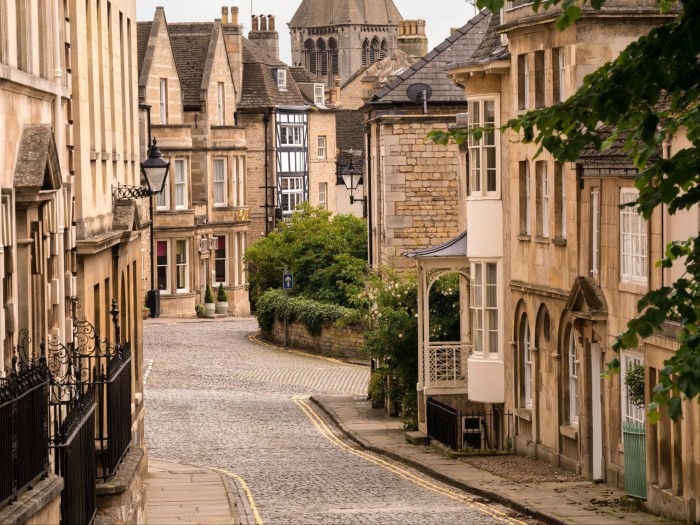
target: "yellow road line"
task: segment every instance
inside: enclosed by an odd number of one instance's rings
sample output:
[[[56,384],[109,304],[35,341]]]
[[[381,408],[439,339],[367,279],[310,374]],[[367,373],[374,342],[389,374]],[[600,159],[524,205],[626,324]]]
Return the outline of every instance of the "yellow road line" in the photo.
[[[300,410],[305,414],[324,437],[333,444],[349,453],[373,463],[417,485],[462,503],[507,524],[527,525],[527,523],[508,516],[506,513],[490,507],[465,494],[438,485],[427,479],[418,476],[405,469],[366,452],[356,449],[339,439],[307,402],[308,396],[295,396],[293,400]]]
[[[348,366],[353,366],[364,367],[364,365],[357,365],[349,363],[333,358],[309,353],[294,349],[285,348],[280,346],[274,345],[267,342],[263,341],[258,338],[260,332],[255,332],[247,336],[250,341],[258,345],[291,353],[306,357],[318,359],[327,361]]]
[[[258,511],[257,506],[253,497],[252,493],[244,479],[232,472],[228,471],[224,469],[216,468],[211,469],[234,479],[240,484],[244,491],[254,517],[256,525],[265,525]]]

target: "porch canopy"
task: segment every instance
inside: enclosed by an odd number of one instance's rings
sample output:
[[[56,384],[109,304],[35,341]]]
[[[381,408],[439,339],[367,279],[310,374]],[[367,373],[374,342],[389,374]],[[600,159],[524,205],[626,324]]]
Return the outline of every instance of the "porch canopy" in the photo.
[[[411,252],[403,252],[403,256],[413,259],[417,262],[418,280],[418,343],[419,360],[418,389],[427,395],[442,393],[467,393],[467,362],[470,351],[469,336],[466,341],[444,342],[430,342],[430,313],[429,296],[432,285],[442,276],[456,272],[469,281],[469,262],[467,258],[467,231],[465,230],[454,238],[440,245]],[[463,291],[467,294],[466,304],[468,304],[468,287],[460,287],[460,298]],[[470,323],[462,323],[462,326],[470,327]]]

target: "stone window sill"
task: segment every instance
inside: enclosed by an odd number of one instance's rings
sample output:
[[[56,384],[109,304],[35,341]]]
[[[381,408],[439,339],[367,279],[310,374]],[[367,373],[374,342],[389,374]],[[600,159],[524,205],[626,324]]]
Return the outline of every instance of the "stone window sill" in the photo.
[[[567,239],[565,238],[559,237],[555,237],[552,241],[553,244],[560,246],[566,246],[567,244]]]
[[[531,235],[525,234],[518,234],[516,238],[520,241],[531,241]]]
[[[564,425],[559,427],[560,434],[563,436],[573,440],[578,440],[578,435],[579,431],[578,426]]]
[[[550,244],[551,240],[547,237],[537,236],[535,238],[535,242],[537,243],[546,244]]]
[[[523,408],[517,408],[515,412],[517,417],[526,421],[532,422],[532,411],[531,409]]]

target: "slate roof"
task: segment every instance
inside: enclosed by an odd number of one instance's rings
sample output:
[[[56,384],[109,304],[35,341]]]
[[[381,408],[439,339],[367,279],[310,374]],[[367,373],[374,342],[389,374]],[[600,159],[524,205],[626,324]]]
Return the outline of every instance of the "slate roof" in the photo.
[[[627,139],[627,135],[623,135],[616,138],[613,142],[610,148],[604,151],[600,151],[592,145],[585,148],[582,151],[577,163],[584,165],[584,170],[586,165],[611,165],[620,166],[628,168],[635,168],[629,153],[623,149]],[[611,124],[600,127],[596,132],[603,140],[607,140],[611,135],[614,128]],[[662,159],[662,153],[659,147],[656,152],[650,157],[650,162],[654,162]]]
[[[210,42],[213,35],[214,23],[207,22],[203,23],[174,23],[168,24],[172,49],[183,93],[183,103],[185,110],[198,108],[202,105],[200,99],[201,93],[202,81],[209,51]]]
[[[137,44],[138,66],[139,75],[143,69],[143,65],[153,22],[137,22]]]
[[[322,27],[347,24],[359,24],[368,23],[374,25],[397,25],[399,21],[403,19],[392,0],[303,0],[288,25],[293,28]]]
[[[406,96],[406,90],[411,84],[422,83],[429,85],[432,89],[431,102],[464,102],[464,91],[448,78],[446,71],[448,65],[459,60],[464,60],[474,53],[484,38],[491,17],[488,12],[483,11],[478,14],[462,27],[458,29],[439,45],[374,94],[372,98],[373,103],[400,102],[409,102]]]
[[[293,77],[297,84],[300,83],[318,83],[323,82],[309,72],[309,71],[302,67],[289,67],[289,74]]]
[[[239,105],[240,109],[271,107],[283,105],[288,106],[304,106],[305,102],[292,73],[287,74],[287,90],[279,90],[277,83],[272,69],[279,68],[289,69],[286,64],[268,54],[263,48],[243,36],[242,41],[243,75],[242,97]]]
[[[455,237],[444,243],[437,246],[422,249],[412,252],[405,252],[401,254],[404,256],[413,259],[435,258],[446,257],[467,257],[467,231],[465,230]]]
[[[365,147],[364,124],[364,117],[361,112],[353,110],[338,110],[336,113],[336,146],[339,151],[337,159],[338,165],[343,166],[348,166],[352,158],[355,168],[364,168],[363,156],[358,157],[351,154],[349,150],[364,152]]]
[[[507,46],[502,43],[500,33],[498,29],[500,25],[500,12],[489,14],[490,20],[486,34],[478,47],[471,56],[466,60],[459,60],[449,66],[450,68],[463,67],[486,64],[491,62],[510,59],[510,53]]]

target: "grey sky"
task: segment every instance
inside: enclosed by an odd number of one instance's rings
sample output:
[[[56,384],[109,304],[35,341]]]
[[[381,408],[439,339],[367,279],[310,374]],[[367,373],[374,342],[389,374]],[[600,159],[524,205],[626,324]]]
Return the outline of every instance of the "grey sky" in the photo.
[[[425,19],[427,23],[427,32],[430,50],[448,37],[450,28],[463,26],[475,13],[474,8],[464,0],[393,0],[404,18],[411,19]],[[251,0],[137,0],[137,15],[139,22],[152,20],[156,6],[164,6],[168,22],[199,22],[210,21],[221,17],[221,6],[239,5],[242,21],[247,32],[250,26],[251,10]],[[280,35],[280,58],[287,63],[291,62],[290,40],[286,25],[300,4],[302,0],[252,0],[254,14],[272,14],[276,16]]]

